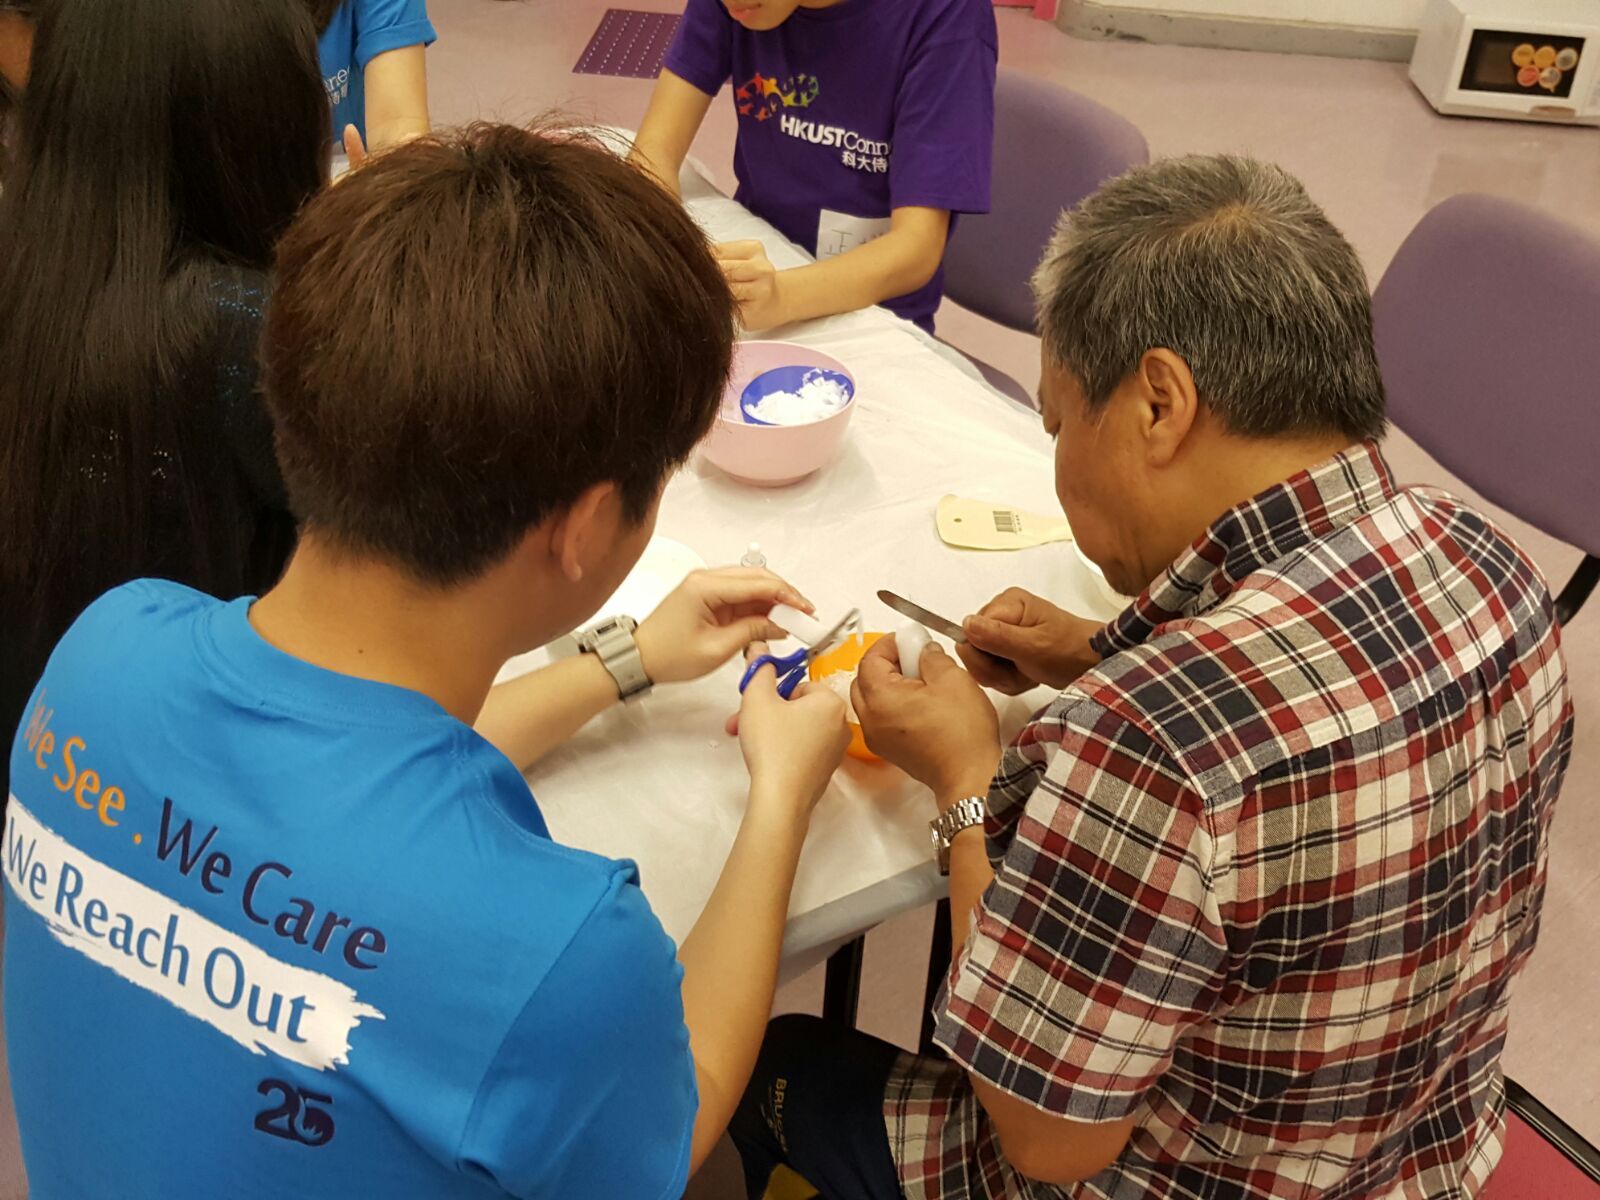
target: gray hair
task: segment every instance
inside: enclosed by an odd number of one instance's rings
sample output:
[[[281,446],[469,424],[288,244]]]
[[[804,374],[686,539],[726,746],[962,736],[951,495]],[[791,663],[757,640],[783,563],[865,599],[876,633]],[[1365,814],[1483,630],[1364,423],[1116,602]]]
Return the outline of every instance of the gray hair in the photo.
[[[1384,392],[1375,353],[1367,282],[1356,253],[1296,179],[1280,168],[1246,158],[1222,155],[1166,159],[1117,177],[1062,218],[1034,279],[1040,333],[1049,356],[1077,379],[1091,408],[1102,405],[1151,348],[1168,348],[1187,362],[1200,396],[1232,433],[1261,437],[1338,431],[1353,438],[1380,437],[1385,429]]]

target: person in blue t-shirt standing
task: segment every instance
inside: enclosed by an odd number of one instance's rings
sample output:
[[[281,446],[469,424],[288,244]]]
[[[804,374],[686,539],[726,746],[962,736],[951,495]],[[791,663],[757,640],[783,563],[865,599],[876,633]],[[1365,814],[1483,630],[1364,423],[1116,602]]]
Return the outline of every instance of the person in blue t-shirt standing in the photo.
[[[748,328],[761,328],[881,304],[930,331],[943,292],[942,259],[955,214],[989,211],[997,34],[990,0],[689,0],[637,137],[635,155],[675,192],[681,166],[715,95],[731,78],[738,125],[735,159],[738,200],[820,261],[802,268],[776,272],[758,241],[727,243],[718,249]]]
[[[365,151],[378,151],[428,132],[430,125],[424,50],[437,39],[424,0],[309,0],[319,33],[319,57],[332,111],[332,135],[359,162],[360,153],[352,143],[350,129]]]
[[[284,237],[262,345],[264,389],[301,541],[281,581],[261,598],[225,602],[166,581],[128,583],[95,601],[56,647],[16,736],[3,856],[6,881],[5,1018],[15,1105],[35,1197],[457,1198],[674,1199],[724,1130],[751,1072],[771,1004],[791,884],[810,815],[848,742],[842,702],[824,689],[781,700],[769,667],[746,690],[736,727],[751,778],[747,809],[722,874],[691,934],[675,947],[649,909],[635,868],[554,842],[520,771],[621,699],[705,674],[777,630],[766,617],[775,601],[810,606],[769,571],[743,568],[694,574],[637,628],[609,621],[580,639],[591,650],[494,689],[501,664],[578,626],[618,587],[650,539],[664,481],[707,431],[721,401],[735,334],[734,300],[693,219],[645,175],[581,134],[484,125],[399,146],[310,202]]]

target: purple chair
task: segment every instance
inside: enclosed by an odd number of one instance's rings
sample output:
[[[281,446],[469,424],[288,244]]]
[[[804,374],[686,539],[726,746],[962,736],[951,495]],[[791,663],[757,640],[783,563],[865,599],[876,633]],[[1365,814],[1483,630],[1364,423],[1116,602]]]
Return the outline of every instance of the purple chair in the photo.
[[[1034,333],[1034,303],[1030,281],[1062,210],[1075,206],[1109,179],[1150,160],[1144,137],[1131,122],[1086,97],[1003,67],[996,76],[994,153],[990,214],[958,218],[944,259],[946,297],[981,316],[1017,331]],[[971,359],[992,385],[1032,408],[1033,400],[1019,384],[988,364]]]
[[[1453,473],[1493,502],[1587,555],[1557,600],[1557,618],[1564,623],[1573,617],[1600,579],[1600,477],[1594,466],[1600,424],[1600,242],[1555,218],[1509,201],[1480,195],[1461,195],[1444,201],[1427,214],[1402,245],[1373,296],[1373,317],[1390,412],[1396,424]]]
[[[1600,420],[1600,241],[1537,210],[1488,196],[1461,194],[1429,211],[1399,250],[1372,297],[1376,341],[1392,419],[1441,464],[1491,501],[1586,554],[1555,604],[1557,621],[1572,620],[1600,578],[1600,486],[1594,463]],[[1600,1153],[1513,1080],[1506,1080],[1509,1132],[1505,1158],[1484,1193],[1485,1200],[1600,1197]]]

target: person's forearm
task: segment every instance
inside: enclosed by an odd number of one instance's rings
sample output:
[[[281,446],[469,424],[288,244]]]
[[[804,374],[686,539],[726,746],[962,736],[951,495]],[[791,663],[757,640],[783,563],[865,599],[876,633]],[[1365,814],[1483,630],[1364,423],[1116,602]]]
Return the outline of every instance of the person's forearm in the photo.
[[[628,160],[652,176],[675,197],[681,199],[682,195],[679,179],[683,158],[674,159],[669,149],[653,141],[647,141],[642,132],[629,155]]]
[[[712,896],[678,954],[684,970],[682,997],[696,1070],[699,1101],[692,1142],[692,1171],[704,1162],[728,1124],[751,1076],[772,1006],[790,893],[806,828],[804,822],[783,813],[794,805],[764,803],[753,787],[750,806]]]
[[[693,140],[712,102],[711,97],[666,68],[660,74],[628,159],[654,175],[674,196],[680,196],[679,175]]]
[[[966,942],[974,908],[994,877],[987,855],[984,826],[980,824],[968,827],[957,834],[951,843],[949,885],[951,912],[952,962],[958,960]],[[969,797],[986,798],[1002,757],[997,746],[992,755],[963,765],[960,778],[938,791],[934,797],[941,814],[963,799]]]
[[[950,859],[950,900],[951,910],[952,962],[957,961],[962,953],[969,934],[973,915],[978,903],[994,877],[987,854],[984,831],[981,825],[962,830],[952,841]]]
[[[927,283],[937,271],[942,255],[942,242],[935,248],[924,238],[912,233],[892,230],[882,236],[835,257],[781,272],[777,275],[782,324],[859,310],[914,291]]]
[[[474,725],[477,732],[503,752],[519,769],[524,771],[596,716],[619,701],[616,682],[595,654],[580,654],[493,687]]]
[[[376,153],[430,132],[430,124],[424,46],[415,45],[400,48],[377,55],[368,63],[364,76],[365,102],[366,147],[369,152]]]
[[[1061,1185],[1082,1181],[1104,1168],[1126,1141],[1132,1121],[1119,1122],[1112,1126],[1090,1126],[1053,1117],[997,1087],[975,1071],[968,1071],[969,1080],[977,1099],[995,1127],[1003,1151],[1018,1170],[1036,1181]],[[982,826],[971,826],[952,840],[950,883],[952,962],[959,962],[971,932],[971,926],[981,898],[994,880]],[[940,798],[946,805],[961,797]],[[1106,1145],[1116,1147],[1107,1154]]]
[[[429,133],[431,126],[427,118],[408,117],[379,122],[368,121],[368,150],[373,154]]]

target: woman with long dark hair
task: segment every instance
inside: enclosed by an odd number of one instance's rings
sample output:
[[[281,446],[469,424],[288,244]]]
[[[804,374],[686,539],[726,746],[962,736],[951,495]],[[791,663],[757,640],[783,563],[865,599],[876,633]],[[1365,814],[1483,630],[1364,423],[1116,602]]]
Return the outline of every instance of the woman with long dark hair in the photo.
[[[0,721],[6,746],[55,641],[87,603],[115,584],[149,574],[174,579],[222,596],[262,590],[274,581],[293,543],[265,416],[256,399],[254,353],[273,244],[303,203],[326,183],[328,110],[317,64],[313,25],[302,0],[36,0],[32,66],[0,198]]]

